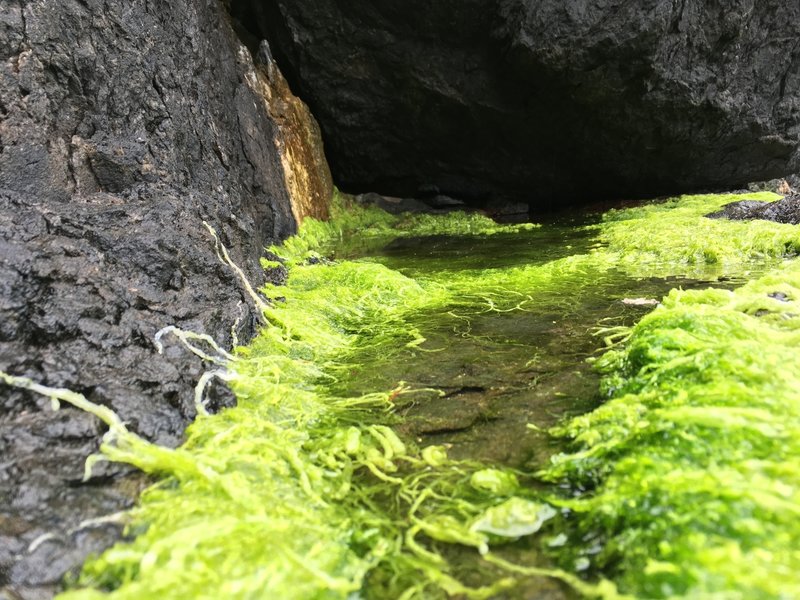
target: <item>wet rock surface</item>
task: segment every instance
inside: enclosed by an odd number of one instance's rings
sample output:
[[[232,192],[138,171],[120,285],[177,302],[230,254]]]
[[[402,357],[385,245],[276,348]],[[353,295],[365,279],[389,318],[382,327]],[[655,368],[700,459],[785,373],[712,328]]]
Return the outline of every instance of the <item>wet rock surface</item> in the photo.
[[[455,211],[471,211],[471,207],[467,206],[463,201],[443,195],[437,195],[421,199],[415,198],[401,198],[381,195],[374,192],[369,192],[355,196],[356,202],[364,206],[376,207],[389,213],[397,215],[407,213],[444,214]]]
[[[332,168],[340,186],[353,191],[373,190],[397,197],[414,196],[419,186],[439,188],[443,194],[491,203],[506,200],[530,202],[538,209],[611,197],[651,197],[692,190],[727,189],[797,171],[800,128],[800,6],[780,0],[719,2],[634,0],[446,0],[432,5],[427,2],[304,0],[232,0],[232,9],[252,30],[270,39],[279,63],[296,90],[308,102],[322,126]]]
[[[356,201],[365,206],[373,206],[392,214],[401,214],[407,212],[429,212],[432,210],[430,206],[419,200],[411,198],[400,198],[383,196],[373,192],[369,192],[356,197]]]
[[[255,284],[264,277],[257,263],[264,246],[293,232],[296,225],[276,144],[277,126],[256,83],[257,66],[237,39],[221,4],[194,0],[154,3],[143,0],[6,1],[0,14],[0,369],[52,386],[68,387],[116,410],[132,429],[161,444],[176,445],[193,413],[192,390],[205,365],[169,339],[164,355],[157,355],[152,336],[168,324],[208,334],[229,347],[234,335],[244,342],[254,333],[255,316],[230,269],[219,262],[204,220],[210,223]],[[53,413],[48,400],[0,386],[0,598],[46,598],[57,590],[63,574],[120,537],[118,525],[81,522],[117,512],[131,503],[144,481],[123,467],[99,465],[91,481],[82,482],[85,458],[97,449],[102,429],[95,419],[69,407]],[[216,406],[232,402],[230,393],[221,388],[213,391]]]
[[[705,215],[709,218],[725,218],[733,220],[751,220],[755,219],[766,220],[782,223],[796,225],[800,224],[800,194],[793,193],[780,200],[768,203],[755,201],[741,201],[730,203],[724,206],[722,210]]]

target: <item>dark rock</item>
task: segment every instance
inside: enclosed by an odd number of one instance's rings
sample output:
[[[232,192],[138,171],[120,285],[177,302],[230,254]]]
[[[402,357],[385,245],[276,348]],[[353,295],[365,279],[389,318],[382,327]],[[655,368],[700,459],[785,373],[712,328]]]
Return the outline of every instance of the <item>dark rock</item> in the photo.
[[[436,185],[430,184],[423,184],[418,187],[416,194],[416,198],[425,199],[433,197],[438,195],[442,192]]]
[[[438,194],[430,198],[424,200],[425,203],[432,208],[439,209],[451,209],[465,206],[464,201],[442,194]]]
[[[218,259],[204,220],[211,224],[255,285],[264,280],[258,261],[264,247],[296,230],[288,188],[305,189],[291,184],[278,148],[289,145],[278,126],[304,118],[283,82],[271,83],[278,71],[255,63],[236,37],[221,3],[196,0],[153,2],[145,0],[11,0],[0,11],[0,369],[49,385],[68,387],[114,409],[136,432],[160,444],[177,445],[194,413],[191,391],[206,365],[168,339],[164,356],[157,354],[152,337],[167,324],[208,334],[230,347],[233,328],[240,343],[253,336],[257,319],[236,277]],[[54,413],[42,398],[2,386],[0,390],[0,597],[47,597],[57,590],[63,574],[119,538],[119,527],[79,527],[81,521],[113,513],[131,504],[144,480],[121,466],[99,465],[90,481],[82,483],[85,458],[97,449],[102,429],[94,418],[68,407]],[[210,393],[214,409],[232,404],[233,396],[221,386]],[[293,148],[313,140],[313,126],[308,125]]]
[[[525,203],[517,202],[499,202],[492,205],[488,213],[490,217],[497,218],[521,216],[528,217],[529,205]]]
[[[800,224],[800,195],[793,195],[772,203],[765,207],[760,218],[780,223],[796,225]]]
[[[232,9],[260,36],[270,39],[275,56],[293,86],[309,104],[322,125],[332,169],[340,186],[355,191],[369,189],[396,196],[412,196],[421,184],[437,187],[442,193],[479,202],[502,198],[534,203],[539,210],[591,198],[655,196],[701,189],[731,189],[797,171],[800,103],[800,4],[779,0],[734,0],[730,2],[636,0],[441,0],[437,2],[380,0],[232,0]]]
[[[748,184],[746,191],[751,192],[763,192],[765,191],[777,193],[785,196],[791,194],[796,189],[800,188],[800,175],[792,174],[782,178],[774,179],[766,181],[752,182]]]
[[[774,292],[769,294],[768,293],[768,297],[775,299],[781,302],[790,302],[791,298],[786,294],[782,292]]]
[[[759,201],[745,200],[730,203],[725,205],[722,210],[708,214],[706,217],[714,219],[721,218],[726,218],[734,220],[745,220],[747,219],[760,218],[753,215],[760,214],[766,203]]]
[[[793,194],[775,202],[762,202],[747,200],[739,201],[727,204],[719,211],[705,215],[711,219],[725,218],[733,220],[750,220],[757,219],[773,221],[780,223],[796,225],[800,224],[800,195]]]
[[[356,197],[356,199],[360,204],[377,207],[391,214],[401,214],[407,212],[431,212],[430,205],[415,199],[389,197],[370,192]]]

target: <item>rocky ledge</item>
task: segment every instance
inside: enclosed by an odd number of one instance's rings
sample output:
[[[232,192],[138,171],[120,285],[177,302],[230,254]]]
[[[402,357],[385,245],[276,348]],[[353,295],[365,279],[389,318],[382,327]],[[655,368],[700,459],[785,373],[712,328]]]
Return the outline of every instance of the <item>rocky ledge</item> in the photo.
[[[705,215],[709,218],[725,218],[733,220],[750,220],[759,219],[794,225],[800,225],[800,194],[793,192],[783,198],[774,202],[738,201],[725,205],[722,210]]]

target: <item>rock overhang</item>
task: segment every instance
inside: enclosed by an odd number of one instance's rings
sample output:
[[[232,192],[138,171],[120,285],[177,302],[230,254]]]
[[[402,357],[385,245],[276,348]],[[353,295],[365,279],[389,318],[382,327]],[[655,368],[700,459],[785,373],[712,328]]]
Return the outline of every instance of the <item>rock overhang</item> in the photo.
[[[773,0],[755,4],[743,1],[724,7],[693,0],[680,3],[564,0],[444,0],[432,6],[419,0],[398,4],[384,0],[341,3],[333,1],[233,0],[232,9],[258,37],[268,38],[294,89],[306,100],[323,128],[328,158],[338,185],[348,191],[375,190],[392,196],[414,196],[421,187],[434,185],[447,194],[482,204],[522,200],[542,209],[614,197],[648,197],[700,190],[732,189],[746,183],[781,176],[797,170],[800,133],[800,49],[794,42],[800,34],[800,8]]]

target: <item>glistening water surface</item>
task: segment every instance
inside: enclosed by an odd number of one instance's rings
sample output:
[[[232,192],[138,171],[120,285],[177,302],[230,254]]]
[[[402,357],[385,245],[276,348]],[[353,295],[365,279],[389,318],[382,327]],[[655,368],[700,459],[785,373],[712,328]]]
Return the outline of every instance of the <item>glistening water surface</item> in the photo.
[[[420,345],[393,351],[391,360],[385,360],[386,353],[370,350],[353,361],[361,366],[352,369],[340,388],[342,394],[357,394],[393,388],[401,381],[414,390],[430,390],[413,395],[413,401],[399,411],[405,420],[397,428],[421,444],[446,444],[452,457],[538,470],[554,452],[563,450],[563,441],[552,438],[545,430],[569,416],[586,412],[599,405],[599,377],[587,360],[597,355],[604,345],[601,329],[631,325],[653,308],[670,289],[741,285],[745,278],[716,277],[710,268],[708,278],[634,277],[607,265],[594,269],[592,260],[576,270],[562,270],[557,277],[536,275],[539,267],[577,256],[582,257],[601,247],[596,232],[570,217],[560,221],[530,230],[484,236],[454,235],[398,238],[368,252],[366,256],[350,251],[349,258],[378,263],[427,285],[469,289],[461,298],[456,293],[451,303],[412,315],[409,320],[426,340]],[[484,278],[493,282],[482,292],[480,282]]]

